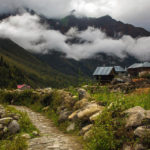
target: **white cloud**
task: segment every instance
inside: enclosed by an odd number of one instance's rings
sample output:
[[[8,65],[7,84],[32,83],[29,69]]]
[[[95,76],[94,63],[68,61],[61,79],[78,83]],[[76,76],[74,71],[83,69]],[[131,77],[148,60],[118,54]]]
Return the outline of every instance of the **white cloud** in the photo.
[[[35,52],[38,53],[46,53],[53,49],[66,53],[67,57],[73,58],[77,60],[94,56],[96,54],[101,52],[106,53],[110,55],[115,55],[120,57],[123,58],[126,56],[126,52],[138,58],[139,59],[150,59],[150,37],[146,37],[135,39],[129,36],[124,36],[120,39],[116,40],[111,38],[108,38],[101,30],[90,27],[87,30],[83,31],[79,31],[75,28],[70,29],[66,35],[64,35],[58,31],[48,29],[46,25],[44,26],[40,22],[40,20],[38,16],[26,13],[24,14],[19,16],[13,16],[6,19],[1,22],[0,23],[0,37],[3,38],[8,38],[15,42],[29,51]],[[83,44],[68,44],[64,41],[72,37],[77,37],[83,40],[88,41]]]
[[[24,15],[10,17],[4,20],[0,23],[0,37],[6,38],[10,38],[13,41],[17,43],[24,48],[34,52],[47,52],[47,49],[60,49],[65,51],[67,49],[67,45],[65,44],[66,36],[65,36],[58,31],[53,30],[49,30],[44,26],[40,24],[40,20],[38,16],[34,15],[31,16],[31,15],[27,13],[23,14]]]

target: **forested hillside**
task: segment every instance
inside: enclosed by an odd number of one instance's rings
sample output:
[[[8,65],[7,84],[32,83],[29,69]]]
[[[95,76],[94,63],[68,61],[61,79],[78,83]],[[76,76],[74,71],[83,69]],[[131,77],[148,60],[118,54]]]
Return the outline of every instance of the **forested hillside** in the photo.
[[[7,63],[4,60],[2,56],[0,58],[0,87],[3,88],[14,88],[18,85],[17,84],[29,83],[28,79],[27,78],[22,71],[15,67],[16,66],[11,66]]]
[[[4,64],[7,64],[7,66],[3,65],[3,70],[4,68],[8,71],[3,72],[2,75],[7,77],[8,73],[6,73],[10,70],[14,70],[12,71],[15,77],[14,82],[16,83],[11,83],[10,87],[13,87],[17,84],[25,82],[30,83],[31,86],[34,87],[48,87],[46,86],[55,87],[63,87],[77,84],[77,76],[76,78],[72,76],[66,75],[63,74],[53,69],[48,65],[47,64],[42,62],[31,54],[10,40],[6,39],[0,39],[0,56],[2,56],[5,62]],[[8,77],[6,78],[7,82],[7,85],[9,85],[12,80],[12,79]],[[17,74],[17,72],[20,72],[20,74]],[[23,75],[26,78],[22,78]],[[6,84],[5,86],[2,87],[6,87]],[[16,69],[16,70],[14,69],[15,67]],[[2,79],[1,79],[1,80],[5,81]],[[20,79],[15,79],[18,78]],[[18,80],[21,79],[23,80]]]

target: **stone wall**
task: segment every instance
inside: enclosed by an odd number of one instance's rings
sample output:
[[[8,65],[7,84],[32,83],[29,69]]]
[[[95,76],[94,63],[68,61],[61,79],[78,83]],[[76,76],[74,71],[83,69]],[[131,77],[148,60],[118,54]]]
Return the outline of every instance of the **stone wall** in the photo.
[[[6,135],[14,134],[18,132],[19,132],[20,128],[20,126],[18,122],[19,118],[19,116],[17,115],[6,111],[4,107],[1,105],[0,106],[0,138],[3,139],[1,138],[8,136]]]

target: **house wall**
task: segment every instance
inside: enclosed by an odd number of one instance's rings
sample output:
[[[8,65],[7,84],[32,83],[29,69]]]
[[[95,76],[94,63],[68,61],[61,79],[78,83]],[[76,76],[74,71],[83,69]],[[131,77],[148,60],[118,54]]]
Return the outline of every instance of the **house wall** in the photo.
[[[107,76],[95,76],[97,81],[101,82],[102,83],[108,83],[112,81],[114,77],[114,75],[109,75]]]
[[[129,69],[128,68],[128,73],[129,73],[131,77],[137,77],[138,76],[140,72],[146,71],[150,71],[150,68],[137,68],[131,69],[133,68]]]

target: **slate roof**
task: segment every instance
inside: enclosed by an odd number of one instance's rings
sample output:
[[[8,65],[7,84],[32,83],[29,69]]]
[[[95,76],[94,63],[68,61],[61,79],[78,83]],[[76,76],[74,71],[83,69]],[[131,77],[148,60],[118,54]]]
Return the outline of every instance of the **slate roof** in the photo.
[[[115,71],[118,72],[126,72],[125,69],[120,66],[114,66]]]
[[[97,67],[94,73],[93,72],[94,77],[96,75],[109,75],[113,69],[113,67]]]
[[[136,63],[128,67],[128,69],[142,68],[150,68],[150,63],[149,62],[146,62],[142,63]]]

